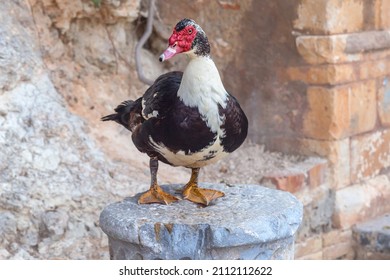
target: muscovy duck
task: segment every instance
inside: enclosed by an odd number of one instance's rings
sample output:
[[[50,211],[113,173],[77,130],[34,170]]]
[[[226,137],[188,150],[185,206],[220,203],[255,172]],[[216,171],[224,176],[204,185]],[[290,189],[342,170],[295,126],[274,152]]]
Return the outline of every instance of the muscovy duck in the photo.
[[[204,31],[196,22],[190,19],[184,19],[177,23],[169,40],[169,46],[158,59],[162,62],[180,53],[188,54],[189,62],[184,72],[175,71],[161,75],[147,90],[143,96],[134,101],[129,100],[122,103],[115,109],[116,113],[102,117],[103,121],[114,121],[122,125],[132,132],[132,140],[139,151],[147,154],[150,158],[151,185],[149,190],[141,195],[138,204],[157,203],[168,204],[179,199],[163,190],[157,183],[158,160],[173,166],[182,166],[193,169],[189,182],[184,186],[182,193],[184,198],[196,203],[207,205],[214,199],[224,196],[223,192],[217,190],[198,188],[198,176],[200,168],[209,164],[214,163],[235,150],[241,145],[247,136],[248,120],[236,99],[225,90],[218,71],[210,55],[210,46]]]

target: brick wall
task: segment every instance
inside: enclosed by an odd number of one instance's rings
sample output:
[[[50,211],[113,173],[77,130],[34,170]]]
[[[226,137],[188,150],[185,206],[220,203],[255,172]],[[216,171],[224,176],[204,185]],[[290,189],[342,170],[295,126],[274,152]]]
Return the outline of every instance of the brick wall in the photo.
[[[301,153],[310,155],[315,154],[327,158],[329,163],[329,187],[333,196],[333,209],[331,217],[331,226],[316,232],[310,231],[298,237],[296,257],[320,259],[354,258],[351,228],[357,223],[390,211],[390,183],[389,179],[390,161],[390,0],[344,1],[330,0],[310,1],[302,0],[298,7],[298,17],[293,23],[296,36],[295,42],[297,51],[303,59],[304,63],[287,67],[285,71],[288,80],[304,82],[307,88],[305,93],[307,105],[303,111],[301,135],[292,141]]]

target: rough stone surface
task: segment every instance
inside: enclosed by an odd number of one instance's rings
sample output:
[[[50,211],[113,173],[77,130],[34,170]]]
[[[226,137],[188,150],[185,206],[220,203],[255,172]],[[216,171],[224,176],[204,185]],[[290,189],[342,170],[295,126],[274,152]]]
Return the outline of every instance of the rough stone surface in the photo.
[[[132,197],[108,206],[103,211],[100,218],[100,224],[104,232],[110,237],[110,254],[112,259],[289,259],[293,258],[293,245],[294,235],[302,220],[302,204],[289,193],[270,189],[255,185],[237,185],[231,186],[223,185],[203,184],[201,186],[225,191],[225,196],[207,207],[202,207],[185,200],[169,205],[141,205],[137,203],[138,196]],[[177,192],[178,186],[164,186],[171,193]]]
[[[326,140],[343,138],[347,135],[349,124],[349,90],[340,90],[339,88],[309,87],[307,93],[308,103],[309,105],[308,110],[305,115],[303,126],[305,135],[312,138]]]
[[[381,123],[383,126],[390,127],[390,74],[389,77],[385,77],[385,78],[380,80],[378,94],[378,110]]]
[[[300,142],[298,147],[300,152],[308,154],[312,153],[319,156],[326,157],[329,162],[329,182],[331,187],[335,189],[344,187],[350,184],[350,139],[346,138],[341,140],[335,141],[325,141],[310,139],[304,139]]]
[[[364,7],[363,0],[355,1],[322,0],[315,1],[305,0],[301,0],[298,9],[298,17],[294,22],[294,27],[300,30],[309,31],[316,34],[357,32],[362,30],[364,23],[363,9]]]
[[[295,246],[295,257],[296,259],[310,255],[317,253],[322,251],[323,244],[322,240],[321,235],[314,235],[307,238],[306,238],[301,242],[296,243]]]
[[[300,240],[296,240],[295,249],[295,258],[298,259],[308,260],[309,259],[353,259],[355,256],[355,252],[353,247],[352,234],[352,229],[343,230],[337,229],[332,229],[332,230],[309,236]]]
[[[379,12],[379,27],[385,29],[390,29],[390,19],[388,15],[388,11],[390,10],[390,2],[385,0],[381,0],[383,1],[380,1],[380,8],[381,8]]]
[[[267,186],[275,188],[281,190],[288,191],[294,193],[306,187],[314,188],[323,184],[326,180],[325,175],[327,168],[327,161],[319,158],[308,158],[301,162],[297,162],[297,164],[293,166],[287,166],[282,170],[276,170],[272,173],[266,173],[260,181],[261,184]]]
[[[351,82],[356,81],[359,77],[354,68],[354,65],[350,64],[323,64],[316,66],[308,66],[290,67],[286,69],[286,73],[289,79],[296,81],[302,81],[308,84],[313,85],[321,85],[325,86],[332,85],[337,85]]]
[[[390,48],[390,31],[369,31],[367,32],[352,33],[331,35],[303,35],[296,38],[297,49],[301,56],[310,64],[320,64],[327,63],[334,64],[346,62],[354,62],[363,60],[367,56],[363,54],[367,52],[379,51]]]
[[[346,85],[328,88],[329,87],[309,87],[307,93],[309,109],[305,115],[303,127],[305,135],[312,138],[325,140],[338,139],[372,130],[376,124],[377,108],[376,83],[373,79],[368,81],[350,83]]]
[[[370,51],[374,51],[376,50],[390,48],[390,31],[377,31],[365,32],[354,34],[347,37],[346,47],[345,51],[348,53],[356,53]]]
[[[239,184],[243,182],[247,184],[260,184],[267,187],[274,188],[278,186],[272,182],[272,178],[286,177],[296,174],[302,174],[304,177],[304,184],[298,187],[314,187],[325,182],[327,178],[324,173],[327,166],[327,161],[319,157],[310,157],[284,154],[279,152],[271,152],[264,149],[264,146],[254,144],[250,142],[245,142],[244,145],[226,158],[220,161],[215,164],[202,169],[200,175],[202,181],[214,182],[230,184]],[[188,180],[189,175],[183,179]]]
[[[298,242],[305,242],[307,238],[313,235],[319,234],[330,229],[332,225],[331,222],[331,218],[334,212],[334,197],[328,185],[324,184],[314,189],[305,189],[294,194],[303,203],[304,207],[303,221],[297,233],[296,240]]]
[[[334,229],[330,231],[322,234],[322,238],[323,246],[326,247],[334,245],[338,243],[343,243],[351,240],[352,238],[352,231],[351,229],[343,230],[338,229]]]
[[[355,224],[375,217],[381,215],[390,211],[390,204],[388,202],[390,198],[390,183],[389,178],[385,175],[380,175],[364,182],[341,189],[336,191],[335,196],[335,210],[332,218],[333,220],[333,225],[337,228],[347,229]]]
[[[335,244],[328,247],[323,248],[323,259],[327,260],[344,259],[353,259],[354,257],[354,253],[352,244],[352,240],[348,240],[348,241]]]
[[[305,35],[297,37],[296,41],[297,49],[300,54],[305,60],[307,62],[311,64],[334,63],[338,63],[346,61],[354,61],[358,60],[361,56],[353,55],[349,55],[345,54],[346,42],[346,35],[319,36],[306,36]]]
[[[308,66],[309,65],[287,67],[284,71],[286,76],[291,80],[296,82],[301,81],[309,85],[319,85],[323,86],[336,85],[343,85],[348,86],[348,84],[361,80],[365,81],[365,80],[381,78],[390,75],[390,59],[388,59],[390,53],[390,49],[384,49],[386,50],[362,54],[362,60],[356,63],[324,64]]]
[[[318,252],[307,255],[300,257],[295,258],[298,260],[322,260],[323,258],[323,256],[322,251],[318,251]]]
[[[355,244],[355,249],[357,253],[357,259],[390,259],[390,215],[389,213],[374,219],[358,224],[353,227],[353,235]]]
[[[359,75],[360,79],[367,79],[380,78],[387,75],[390,75],[390,60],[387,56],[387,59],[383,59],[370,61],[361,62],[359,66]]]
[[[351,143],[351,181],[355,183],[367,178],[371,178],[380,174],[381,170],[390,167],[390,129],[384,129],[382,130],[378,130],[374,132],[361,135],[352,138]]]

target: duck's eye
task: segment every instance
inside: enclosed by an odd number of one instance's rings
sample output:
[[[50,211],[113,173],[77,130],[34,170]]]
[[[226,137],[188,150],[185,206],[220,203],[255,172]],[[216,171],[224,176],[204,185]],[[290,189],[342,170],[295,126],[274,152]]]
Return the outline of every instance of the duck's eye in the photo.
[[[194,29],[189,29],[188,32],[190,34],[192,34],[193,30]]]

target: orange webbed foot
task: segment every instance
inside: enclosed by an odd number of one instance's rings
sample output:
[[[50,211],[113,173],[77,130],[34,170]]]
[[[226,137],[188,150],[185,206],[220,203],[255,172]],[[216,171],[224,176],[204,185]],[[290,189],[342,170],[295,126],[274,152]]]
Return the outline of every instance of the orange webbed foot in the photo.
[[[188,183],[184,188],[183,193],[183,197],[188,200],[193,202],[196,203],[202,204],[206,206],[212,201],[225,195],[223,192],[217,190],[207,189],[201,188],[197,186],[197,184],[192,183]]]
[[[146,192],[142,194],[138,200],[139,205],[140,204],[149,204],[153,203],[168,204],[178,201],[179,199],[172,195],[168,193],[163,191],[160,186],[156,185],[154,185]]]

